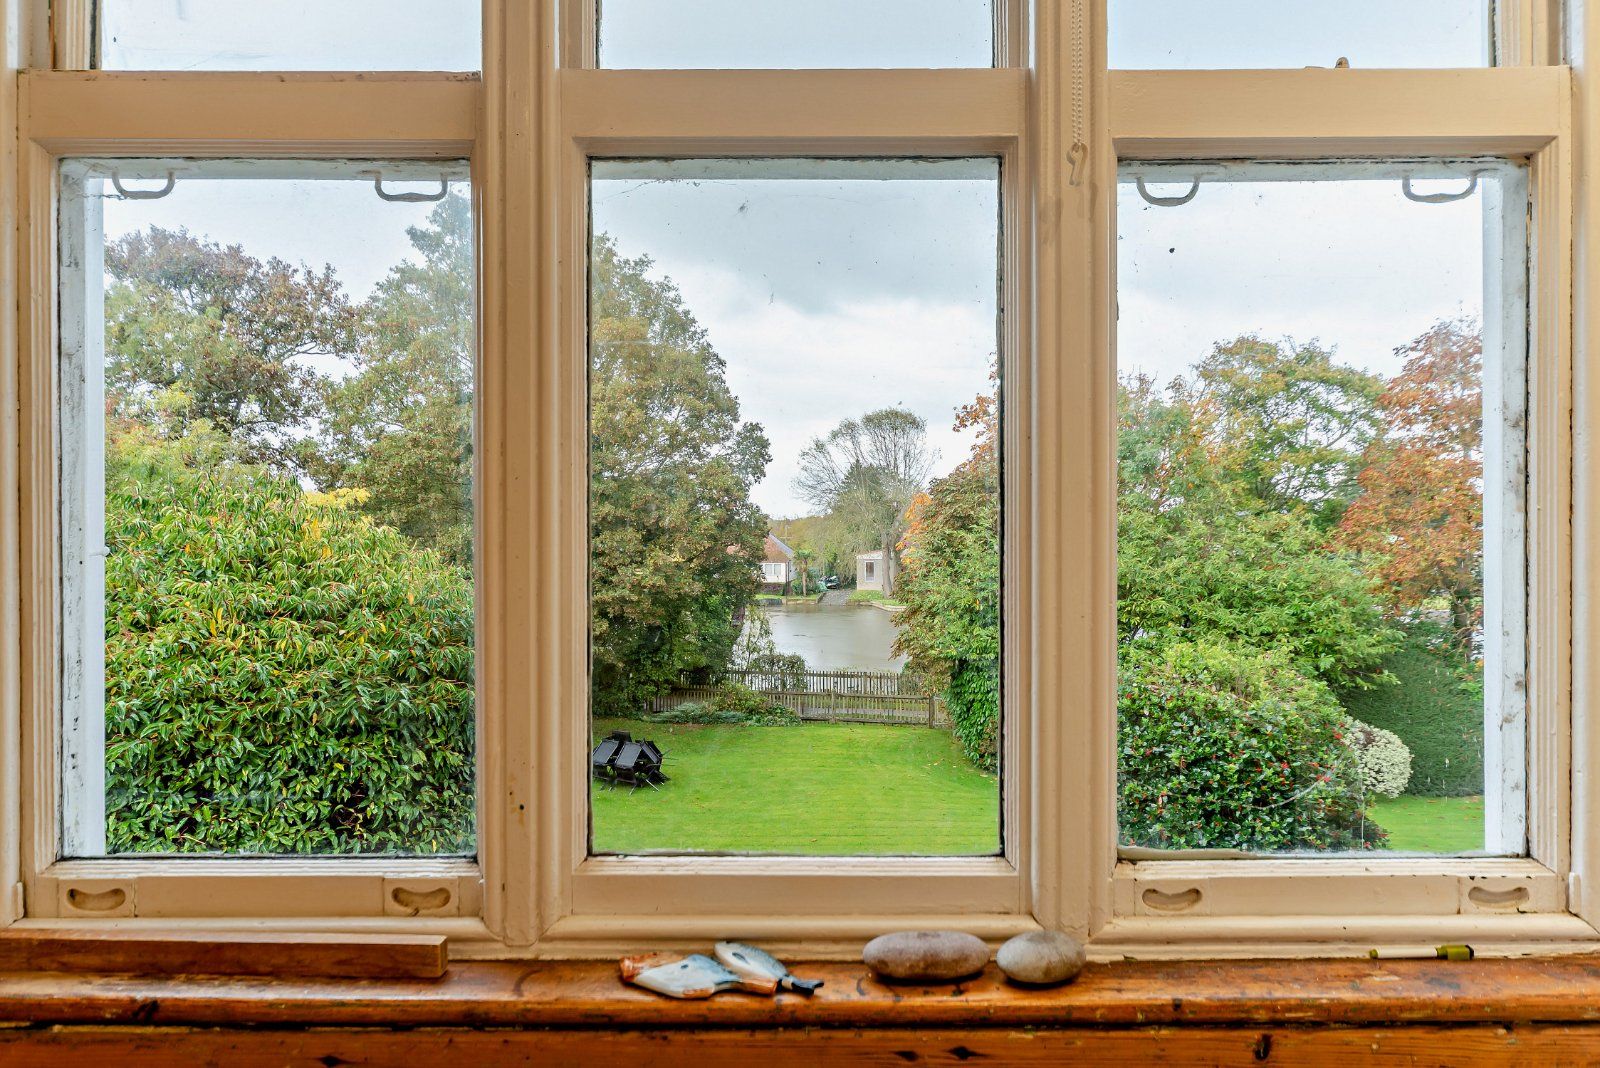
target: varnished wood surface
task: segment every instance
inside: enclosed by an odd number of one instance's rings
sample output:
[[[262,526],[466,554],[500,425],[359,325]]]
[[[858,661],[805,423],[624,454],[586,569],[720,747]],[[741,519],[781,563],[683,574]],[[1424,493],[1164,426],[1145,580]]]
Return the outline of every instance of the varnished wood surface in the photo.
[[[790,1068],[837,1064],[906,1065],[1160,1065],[1166,1068],[1195,1065],[1238,1065],[1298,1068],[1362,1065],[1403,1065],[1409,1068],[1472,1068],[1479,1065],[1550,1066],[1600,1064],[1600,1028],[1543,1025],[1512,1029],[1485,1026],[1394,1028],[1300,1029],[1155,1028],[1127,1030],[847,1030],[664,1032],[522,1031],[284,1032],[82,1029],[0,1032],[0,1063],[15,1068],[62,1065],[225,1066],[229,1068],[379,1066],[532,1064],[547,1068],[606,1068],[613,1065]]]
[[[1600,1024],[1600,956],[1537,960],[1217,962],[1131,962],[1090,966],[1076,984],[1049,991],[1023,990],[1009,984],[991,967],[978,979],[951,986],[890,986],[876,980],[859,964],[801,965],[796,974],[827,981],[815,997],[726,994],[701,1002],[678,1002],[620,983],[614,963],[454,963],[438,981],[109,976],[30,973],[0,974],[0,1025],[102,1024],[184,1026],[482,1028],[518,1027],[668,1030],[798,1028],[993,1028],[1342,1025]]]
[[[136,973],[151,976],[208,974],[226,976],[284,976],[338,979],[367,978],[436,979],[444,974],[447,960],[446,940],[443,936],[379,935],[354,938],[342,935],[223,932],[151,935],[89,931],[43,932],[0,930],[0,972]]]

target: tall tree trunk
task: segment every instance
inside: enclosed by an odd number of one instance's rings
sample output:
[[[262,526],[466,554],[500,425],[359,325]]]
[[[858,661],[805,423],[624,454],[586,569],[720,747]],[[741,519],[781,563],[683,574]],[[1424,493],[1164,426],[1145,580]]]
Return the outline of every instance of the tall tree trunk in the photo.
[[[882,545],[883,569],[883,592],[885,599],[892,597],[897,579],[894,547],[896,539],[893,532],[885,533]]]

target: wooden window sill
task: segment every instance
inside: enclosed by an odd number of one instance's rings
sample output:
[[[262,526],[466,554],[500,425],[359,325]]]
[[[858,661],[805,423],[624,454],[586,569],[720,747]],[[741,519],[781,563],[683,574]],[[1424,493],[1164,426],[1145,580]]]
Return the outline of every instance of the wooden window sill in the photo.
[[[815,996],[723,994],[705,1001],[674,1001],[620,983],[614,962],[452,963],[440,979],[311,979],[244,977],[96,975],[52,972],[0,973],[0,1031],[17,1026],[127,1025],[177,1027],[683,1029],[780,1029],[1244,1027],[1263,1025],[1449,1025],[1600,1024],[1600,956],[1468,962],[1328,960],[1306,961],[1134,962],[1091,965],[1074,985],[1048,990],[1024,990],[1008,984],[992,965],[980,977],[956,986],[904,986],[879,983],[859,964],[798,965],[797,973],[827,982]]]

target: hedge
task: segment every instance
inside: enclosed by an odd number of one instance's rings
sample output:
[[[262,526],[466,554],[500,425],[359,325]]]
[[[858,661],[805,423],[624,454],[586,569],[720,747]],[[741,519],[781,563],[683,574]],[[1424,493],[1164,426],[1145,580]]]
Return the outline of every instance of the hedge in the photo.
[[[112,852],[347,853],[469,854],[474,848],[473,602],[470,575],[355,512],[310,501],[295,483],[241,470],[198,473],[147,460],[111,470],[107,494],[106,689],[108,849]]]
[[[1401,645],[1384,660],[1382,667],[1395,680],[1365,689],[1342,691],[1339,697],[1352,716],[1364,722],[1396,733],[1412,752],[1412,774],[1407,794],[1427,796],[1475,796],[1484,790],[1483,747],[1484,706],[1480,669],[1449,648],[1443,627],[1419,622],[1407,627]]]

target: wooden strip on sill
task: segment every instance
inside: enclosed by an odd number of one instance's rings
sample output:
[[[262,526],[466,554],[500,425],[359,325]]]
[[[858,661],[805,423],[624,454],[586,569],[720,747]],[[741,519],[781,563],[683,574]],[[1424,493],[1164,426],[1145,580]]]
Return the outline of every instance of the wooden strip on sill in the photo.
[[[992,966],[978,978],[956,986],[885,986],[858,964],[797,965],[797,974],[827,981],[815,997],[725,994],[706,1001],[680,1003],[620,983],[614,962],[454,962],[438,982],[371,979],[360,982],[249,977],[171,979],[38,973],[0,975],[0,1023],[228,1027],[534,1027],[575,1029],[998,1028],[1308,1025],[1499,1025],[1600,1023],[1600,956],[1466,962],[1361,960],[1138,962],[1091,965],[1077,983],[1049,991],[1024,990],[1009,985]]]
[[[1486,1025],[1435,1027],[1332,1027],[1055,1029],[1024,1031],[997,1029],[771,1030],[620,1032],[585,1030],[324,1030],[274,1031],[111,1028],[17,1029],[0,1033],[0,1063],[10,1068],[69,1065],[168,1068],[173,1065],[225,1065],[229,1068],[348,1065],[535,1065],[539,1068],[591,1068],[608,1065],[692,1065],[696,1068],[812,1068],[842,1064],[1051,1066],[1162,1065],[1167,1067],[1265,1064],[1269,1068],[1347,1068],[1367,1064],[1421,1068],[1473,1068],[1510,1065],[1538,1066],[1594,1064],[1600,1057],[1600,1026],[1536,1025],[1511,1029]]]
[[[0,931],[0,972],[115,973],[148,976],[200,975],[328,979],[437,979],[444,974],[447,960],[446,939],[442,936],[380,935],[356,937],[330,934],[216,932],[131,934],[123,931],[77,931],[54,932]]]

